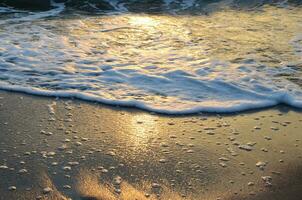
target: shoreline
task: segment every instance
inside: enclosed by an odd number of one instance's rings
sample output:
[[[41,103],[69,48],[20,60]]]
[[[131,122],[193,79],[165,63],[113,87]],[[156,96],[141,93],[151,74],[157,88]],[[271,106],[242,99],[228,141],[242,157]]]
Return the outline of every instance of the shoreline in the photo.
[[[72,100],[81,101],[90,104],[99,104],[106,107],[125,109],[138,110],[143,112],[165,116],[184,116],[207,115],[224,115],[224,116],[241,114],[259,112],[272,109],[287,108],[294,111],[298,112],[302,112],[302,108],[301,108],[284,103],[280,103],[276,105],[266,105],[264,106],[258,105],[253,108],[239,109],[241,108],[228,108],[224,111],[217,111],[225,108],[213,108],[219,110],[215,111],[193,111],[199,108],[193,108],[188,110],[176,111],[171,111],[158,109],[148,108],[150,107],[139,102],[134,101],[130,101],[132,105],[128,105],[130,102],[114,100],[112,101],[104,99],[101,100],[96,97],[92,96],[91,98],[85,96],[79,97],[83,95],[80,93],[76,93],[66,94],[63,92],[59,95],[46,90],[35,90],[31,91],[26,89],[27,88],[20,89],[0,87],[0,93],[4,93],[6,92],[10,93],[14,93],[22,95],[27,95],[39,98],[39,97],[44,98],[49,98],[66,100]],[[206,109],[211,109],[210,107]]]
[[[146,181],[147,193],[152,193],[152,183],[168,186],[181,200],[183,195],[195,200],[204,199],[214,200],[219,199],[282,199],[297,200],[302,198],[301,190],[302,186],[301,162],[302,156],[302,135],[298,134],[302,127],[302,115],[301,111],[281,106],[268,109],[232,114],[181,115],[177,116],[152,114],[133,108],[120,108],[77,100],[42,97],[12,92],[0,91],[0,127],[2,140],[0,146],[0,166],[7,166],[0,169],[1,180],[6,180],[0,182],[1,199],[35,199],[38,195],[45,199],[55,199],[51,193],[44,194],[43,190],[46,185],[67,198],[81,199],[77,185],[79,175],[89,178],[91,173],[95,176],[101,175],[103,181],[111,184],[118,175],[124,181],[135,186]],[[88,189],[97,193],[99,189],[92,186]],[[16,191],[9,191],[9,186],[16,186]],[[139,187],[138,191],[144,190]],[[44,181],[38,180],[42,177]]]

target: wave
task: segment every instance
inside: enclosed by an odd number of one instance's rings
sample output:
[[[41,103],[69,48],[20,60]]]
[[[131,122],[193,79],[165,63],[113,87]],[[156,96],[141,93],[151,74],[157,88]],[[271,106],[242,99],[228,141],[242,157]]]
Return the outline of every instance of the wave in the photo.
[[[176,107],[170,107],[166,109],[158,107],[153,107],[141,101],[135,100],[113,100],[102,98],[96,95],[83,92],[79,91],[55,91],[36,88],[25,87],[13,85],[2,84],[0,86],[1,90],[26,93],[27,94],[50,97],[73,98],[86,101],[92,102],[96,102],[108,105],[115,106],[120,106],[125,107],[136,108],[151,112],[162,114],[175,115],[181,115],[201,113],[218,113],[225,114],[230,113],[241,112],[250,110],[266,108],[278,105],[283,104],[297,108],[302,109],[302,99],[297,99],[288,93],[286,92],[282,92],[276,93],[272,95],[267,95],[262,99],[255,100],[255,99],[246,100],[242,100],[227,102],[219,102],[223,105],[215,105],[215,102],[203,102],[209,105],[199,106],[194,106],[190,108],[180,109]]]
[[[14,17],[10,17],[7,19],[3,19],[0,21],[0,25],[7,24],[25,22],[30,22],[34,20],[43,19],[50,17],[54,17],[57,16],[62,12],[63,12],[65,8],[65,4],[63,3],[57,3],[53,2],[52,5],[52,9],[46,11],[40,12],[28,12],[20,10],[17,10],[13,8],[9,7],[8,8],[4,7],[0,7],[0,13],[21,13],[21,15],[14,15]]]
[[[302,44],[301,8],[280,8],[276,6],[264,7],[262,12],[254,12],[242,10],[222,10],[211,15],[160,15],[125,13],[117,15],[96,15],[90,16],[79,14],[75,17],[59,16],[69,5],[62,3],[53,3],[53,9],[40,12],[20,11],[10,8],[1,8],[0,12],[4,13],[0,22],[0,89],[21,92],[43,96],[66,97],[98,102],[111,105],[133,107],[159,113],[170,114],[191,114],[200,112],[229,113],[284,104],[298,108],[302,108],[301,56]],[[128,9],[127,4],[120,4],[121,1],[109,1],[115,9]],[[187,1],[183,8],[193,6],[192,1]],[[175,1],[166,0],[164,4],[172,6]]]
[[[176,13],[176,12],[180,13],[185,10],[192,12],[196,11],[196,13],[205,13],[218,8],[223,8],[226,6],[236,8],[252,8],[261,6],[266,4],[285,5],[302,5],[302,0],[253,0],[249,1],[243,0],[89,0],[85,1],[79,0],[16,0],[12,1],[8,0],[0,0],[0,5],[6,6],[5,5],[17,8],[33,10],[48,10],[54,8],[56,3],[63,3],[68,8],[85,11],[98,13],[101,12],[140,12],[151,13],[155,12]],[[0,12],[5,9],[2,8]]]

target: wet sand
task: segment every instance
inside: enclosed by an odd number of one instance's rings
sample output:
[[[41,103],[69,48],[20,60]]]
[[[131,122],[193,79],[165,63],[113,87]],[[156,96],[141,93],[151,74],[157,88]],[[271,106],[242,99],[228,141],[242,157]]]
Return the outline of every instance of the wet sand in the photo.
[[[134,109],[112,107],[75,100],[46,98],[7,92],[0,92],[0,199],[102,199],[132,199],[136,194],[138,200],[150,195],[149,199],[155,199],[157,195],[165,199],[204,199],[215,200],[220,199],[295,200],[302,199],[302,112],[285,106],[279,106],[270,109],[229,115],[211,115],[201,114],[189,116],[177,116],[159,115]],[[101,196],[106,184],[111,184],[106,198]],[[167,195],[167,190],[174,195]],[[126,192],[132,195],[126,197]]]

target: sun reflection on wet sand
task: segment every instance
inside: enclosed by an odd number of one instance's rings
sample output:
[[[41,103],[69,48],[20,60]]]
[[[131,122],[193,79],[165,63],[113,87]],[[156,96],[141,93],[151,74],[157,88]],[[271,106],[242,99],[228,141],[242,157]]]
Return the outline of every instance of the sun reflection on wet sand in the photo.
[[[129,140],[132,144],[134,146],[138,148],[142,148],[147,145],[150,140],[151,139],[156,137],[158,132],[161,131],[161,127],[157,124],[157,119],[158,117],[154,115],[154,116],[145,113],[142,113],[131,116],[131,117],[129,121],[130,122],[130,126],[128,126],[128,130],[125,130],[128,132],[129,136]]]
[[[147,191],[135,185],[143,182],[151,182],[148,187],[153,183],[170,186],[176,194],[197,194],[196,200],[205,199],[215,200],[219,197],[229,200],[233,198],[235,192],[238,199],[252,192],[261,195],[271,188],[266,188],[262,176],[272,176],[273,189],[281,187],[284,181],[294,181],[301,182],[299,171],[301,157],[299,153],[301,149],[301,113],[284,109],[282,112],[276,109],[240,115],[224,116],[208,116],[204,115],[175,117],[155,115],[134,110],[123,110],[84,103],[79,101],[52,100],[16,94],[10,94],[1,100],[2,105],[0,115],[1,122],[0,126],[3,134],[0,152],[1,164],[0,175],[1,179],[0,190],[6,197],[22,195],[22,191],[29,187],[34,195],[40,195],[44,187],[56,187],[60,194],[70,197],[80,196],[74,184],[80,169],[89,169],[89,173],[82,174],[78,179],[89,180],[87,185],[84,180],[82,191],[101,195],[100,189],[103,185],[110,184],[117,175],[130,184],[131,192],[135,187],[140,195]],[[40,181],[45,176],[39,173],[40,167],[47,172],[52,183]],[[99,181],[101,185],[89,184],[90,175],[102,177],[101,181],[94,177],[91,182]],[[256,165],[260,161],[268,163],[264,170],[260,170]],[[250,145],[251,151],[242,150],[237,146],[243,144]],[[54,114],[49,113],[49,105],[54,105],[53,101],[57,102],[53,108]],[[12,192],[7,189],[14,184],[18,189]],[[41,128],[54,134],[41,134]],[[18,170],[25,168],[27,173],[20,174]],[[63,188],[65,184],[70,185],[70,189]],[[28,115],[35,107],[34,115]],[[54,117],[55,120],[48,121],[49,117]],[[15,112],[6,112],[12,108]],[[253,186],[249,186],[248,182],[252,182]],[[23,198],[10,198],[19,200]],[[113,154],[107,154],[112,150]],[[252,196],[245,199],[253,199]],[[275,197],[276,193],[270,194]]]

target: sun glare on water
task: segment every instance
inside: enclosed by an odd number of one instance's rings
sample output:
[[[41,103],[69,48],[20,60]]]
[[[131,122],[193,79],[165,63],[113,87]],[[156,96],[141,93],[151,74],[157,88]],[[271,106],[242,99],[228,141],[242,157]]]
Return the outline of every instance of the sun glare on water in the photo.
[[[144,16],[132,16],[129,18],[129,22],[131,25],[140,26],[145,26],[150,27],[158,25],[158,21],[157,21],[150,17]]]

